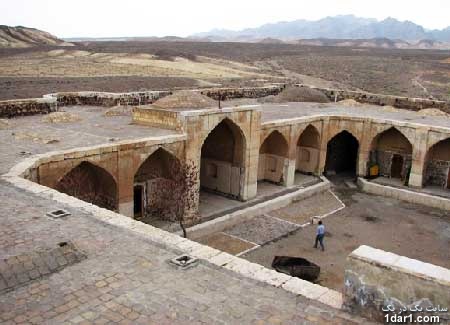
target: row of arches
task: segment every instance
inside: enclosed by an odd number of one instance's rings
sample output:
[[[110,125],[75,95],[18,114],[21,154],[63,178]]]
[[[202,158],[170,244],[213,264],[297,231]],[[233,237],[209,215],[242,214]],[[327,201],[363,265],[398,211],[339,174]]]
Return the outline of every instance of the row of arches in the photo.
[[[200,162],[200,186],[202,190],[210,191],[236,199],[242,199],[246,168],[246,142],[244,134],[237,124],[229,119],[224,119],[209,133],[201,145]],[[173,166],[180,162],[173,154],[160,147],[140,165],[134,176],[134,216],[138,217],[150,214],[162,214],[162,210],[171,199],[170,193],[164,191],[176,177]],[[113,176],[104,169],[86,161],[74,168],[60,179],[57,186],[58,190],[105,208],[113,210],[118,210],[117,183]],[[393,127],[378,134],[370,144],[368,162],[380,166],[380,175],[403,180],[407,180],[411,166],[413,146],[407,138],[397,128]],[[259,148],[258,180],[265,180],[280,184],[286,184],[286,168],[290,153],[287,139],[281,132],[274,130],[262,142]],[[357,170],[360,144],[352,133],[344,130],[333,137],[327,142],[324,174],[347,173],[355,174]],[[320,174],[321,134],[314,125],[308,125],[302,132],[297,140],[295,154],[295,170],[303,173]],[[434,144],[427,154],[424,175],[425,184],[450,188],[450,138]]]

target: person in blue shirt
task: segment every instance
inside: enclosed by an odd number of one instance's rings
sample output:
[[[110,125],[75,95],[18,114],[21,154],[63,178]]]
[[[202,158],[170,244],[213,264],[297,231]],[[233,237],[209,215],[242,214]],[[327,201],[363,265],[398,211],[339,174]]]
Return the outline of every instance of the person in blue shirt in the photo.
[[[316,236],[314,248],[316,248],[318,247],[318,243],[320,243],[320,245],[323,252],[324,250],[324,246],[323,241],[325,233],[325,227],[322,222],[323,221],[319,221],[316,233]]]

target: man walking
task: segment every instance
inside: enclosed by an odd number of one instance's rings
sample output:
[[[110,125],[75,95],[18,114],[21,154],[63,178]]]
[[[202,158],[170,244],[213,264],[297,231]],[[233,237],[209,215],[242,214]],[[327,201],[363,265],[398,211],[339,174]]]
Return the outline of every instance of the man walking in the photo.
[[[323,241],[325,233],[325,227],[322,222],[323,221],[319,221],[316,233],[316,236],[314,248],[317,248],[318,243],[320,243],[320,245],[323,252],[324,250],[324,246]]]

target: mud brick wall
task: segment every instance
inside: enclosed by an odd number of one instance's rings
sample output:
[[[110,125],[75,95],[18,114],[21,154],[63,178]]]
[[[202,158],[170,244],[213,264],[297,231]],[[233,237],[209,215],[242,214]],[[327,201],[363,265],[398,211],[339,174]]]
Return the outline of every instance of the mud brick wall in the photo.
[[[433,185],[442,187],[446,187],[447,185],[449,169],[450,169],[450,161],[432,160],[427,163],[425,174],[425,184],[429,185]]]
[[[76,247],[71,242],[59,244],[57,247],[45,250],[41,250],[10,257],[0,261],[0,293],[6,291],[10,290],[18,286],[61,270],[66,267],[77,263],[86,258],[84,254],[78,251]]]
[[[445,112],[450,113],[450,102],[429,99],[421,98],[412,98],[379,94],[376,94],[365,92],[350,91],[333,89],[311,87],[322,92],[332,101],[339,101],[347,99],[352,99],[358,102],[376,105],[385,106],[387,105],[399,108],[416,111],[427,108],[435,108],[440,109]],[[299,84],[298,87],[309,87],[309,86]]]
[[[46,114],[57,111],[57,103],[55,99],[41,99],[14,100],[0,101],[0,118],[11,118],[21,116],[31,115]]]
[[[216,100],[225,100],[239,98],[257,98],[264,97],[272,95],[277,95],[285,88],[284,84],[279,86],[261,87],[235,88],[230,88],[210,89],[201,91],[201,95],[205,95]]]
[[[173,94],[169,91],[147,91],[143,92],[117,93],[91,92],[58,93],[48,95],[46,96],[56,97],[58,102],[59,106],[82,105],[99,106],[110,107],[120,105],[131,105],[135,106],[151,104],[157,100],[168,95]]]

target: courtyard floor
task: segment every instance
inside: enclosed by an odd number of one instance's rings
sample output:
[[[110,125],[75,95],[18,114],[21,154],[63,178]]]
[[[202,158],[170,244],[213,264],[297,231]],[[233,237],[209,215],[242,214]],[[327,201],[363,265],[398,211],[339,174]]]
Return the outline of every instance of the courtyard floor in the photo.
[[[440,266],[450,268],[450,213],[445,211],[407,203],[393,199],[366,194],[341,183],[333,189],[337,196],[345,203],[347,207],[323,219],[326,227],[325,246],[325,252],[313,248],[316,226],[310,225],[299,229],[285,237],[257,248],[241,256],[250,261],[269,267],[275,255],[283,255],[303,257],[321,266],[321,275],[317,283],[342,292],[346,258],[353,250],[363,244]],[[315,203],[320,206],[325,203],[322,198],[317,197]]]

